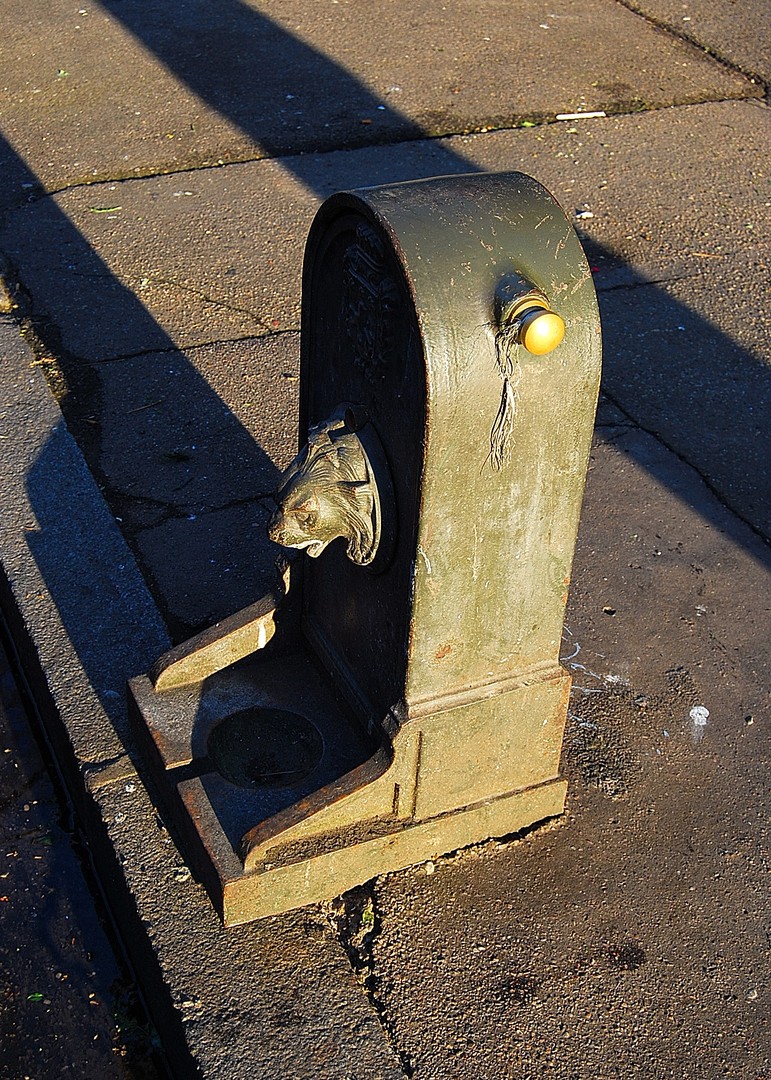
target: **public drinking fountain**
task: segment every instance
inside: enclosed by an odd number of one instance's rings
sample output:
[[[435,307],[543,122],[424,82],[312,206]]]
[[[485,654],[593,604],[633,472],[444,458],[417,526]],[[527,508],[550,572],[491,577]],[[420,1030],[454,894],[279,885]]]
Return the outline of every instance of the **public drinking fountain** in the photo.
[[[325,202],[312,225],[305,253],[301,347],[300,453],[280,480],[269,536],[279,544],[305,552],[281,567],[275,592],[162,657],[148,675],[131,680],[131,695],[159,785],[191,861],[228,925],[330,898],[374,876],[495,836],[510,834],[563,811],[566,789],[558,769],[571,677],[559,664],[560,640],[599,384],[601,337],[594,287],[578,238],[557,203],[535,179],[512,173],[455,176],[337,194]]]

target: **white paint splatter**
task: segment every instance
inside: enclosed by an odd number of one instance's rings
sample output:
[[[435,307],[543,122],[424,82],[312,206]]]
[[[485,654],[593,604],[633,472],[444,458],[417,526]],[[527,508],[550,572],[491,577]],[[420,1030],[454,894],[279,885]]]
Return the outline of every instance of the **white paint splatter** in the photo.
[[[564,662],[573,660],[581,651],[581,647],[579,643],[575,641],[574,646],[574,651],[568,656],[561,656],[560,661]]]
[[[695,745],[699,743],[704,735],[709,717],[709,710],[701,705],[692,707],[689,713],[692,724],[692,738]]]

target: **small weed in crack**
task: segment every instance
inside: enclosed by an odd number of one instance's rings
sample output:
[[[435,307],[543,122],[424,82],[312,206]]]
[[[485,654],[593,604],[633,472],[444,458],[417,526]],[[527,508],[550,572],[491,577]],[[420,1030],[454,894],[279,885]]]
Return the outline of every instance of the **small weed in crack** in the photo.
[[[324,916],[327,923],[343,947],[356,974],[369,994],[372,990],[371,982],[374,978],[372,970],[372,944],[377,931],[373,882],[368,882],[323,905]]]
[[[379,929],[374,880],[354,888],[334,900],[322,905],[324,920],[345,951],[350,963],[372,1006],[406,1077],[414,1076],[414,1064],[409,1055],[399,1047],[393,1028],[378,992],[378,979],[374,972],[373,955],[373,944]]]

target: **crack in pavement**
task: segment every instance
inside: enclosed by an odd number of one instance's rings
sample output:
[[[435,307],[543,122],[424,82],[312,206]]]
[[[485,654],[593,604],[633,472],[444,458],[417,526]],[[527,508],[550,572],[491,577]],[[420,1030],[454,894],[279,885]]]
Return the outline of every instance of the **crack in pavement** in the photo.
[[[767,96],[770,89],[763,76],[758,72],[743,68],[737,63],[719,53],[714,47],[702,42],[695,37],[647,13],[629,0],[616,0],[620,5],[652,26],[678,40],[696,49],[700,55],[706,54],[714,61],[732,72],[748,79],[755,85],[759,86]],[[747,100],[745,99],[729,99],[733,100]]]
[[[114,355],[81,362],[90,364],[94,367],[149,357],[155,355],[190,354],[198,350],[209,348],[221,347],[270,338],[278,338],[285,335],[297,335],[300,327],[286,327],[279,329],[268,329],[263,333],[252,335],[248,334],[230,338],[219,338],[187,345],[182,344],[165,346],[151,347],[131,352]]]
[[[189,504],[175,503],[149,496],[131,494],[121,489],[110,486],[103,490],[103,495],[110,504],[120,509],[122,513],[114,515],[119,525],[124,525],[124,518],[121,514],[128,516],[132,509],[124,510],[118,506],[119,503],[130,504],[138,510],[143,506],[159,511],[161,516],[151,524],[136,527],[137,535],[160,526],[171,520],[193,520],[216,513],[254,504],[263,504],[269,501],[268,510],[272,505],[272,492],[260,492],[213,505]]]
[[[183,292],[187,292],[209,304],[237,314],[245,315],[253,321],[258,326],[263,328],[266,333],[270,333],[270,328],[262,319],[249,309],[214,298],[201,289],[175,280],[158,277],[142,277],[143,283],[165,286],[178,289]]]
[[[362,885],[355,887],[333,900],[321,905],[322,928],[333,937],[344,950],[353,971],[374,1011],[392,1050],[396,1056],[405,1077],[410,1078],[414,1075],[414,1060],[397,1042],[395,1027],[388,1015],[383,1001],[379,994],[378,978],[374,971],[373,954],[373,945],[380,928],[379,914],[377,908],[375,878]]]
[[[289,152],[279,152],[274,154],[260,153],[233,157],[212,162],[194,163],[127,174],[109,174],[84,179],[60,186],[47,188],[39,183],[30,187],[17,205],[6,208],[0,219],[33,203],[105,184],[125,184],[258,163],[281,162],[301,155]],[[738,102],[765,104],[762,98],[771,92],[764,79],[756,73],[745,71],[729,60],[721,57],[708,48],[665,24],[661,24],[624,0],[616,0],[632,13],[647,20],[659,30],[683,42],[701,54],[706,54],[717,63],[744,78],[759,89],[758,95],[720,97],[705,95],[695,100],[659,105],[638,101],[633,108],[630,104],[604,108],[607,118],[629,116],[690,108],[694,106]],[[385,147],[399,147],[413,142],[461,139],[470,136],[523,130],[523,125],[546,126],[561,123],[555,114],[523,114],[494,126],[480,121],[479,125],[437,132],[426,131],[406,138],[401,134],[375,141],[345,145],[328,146],[320,143],[302,151],[302,156],[310,154],[321,156]]]
[[[650,286],[659,286],[699,277],[699,273],[689,273],[653,279],[644,279],[604,286],[595,279],[595,284],[597,293],[608,293],[616,291],[633,290]]]
[[[630,420],[632,425],[653,438],[669,451],[678,461],[692,469],[699,477],[714,497],[725,510],[744,524],[767,545],[771,547],[771,537],[767,536],[760,528],[727,501],[724,495],[715,485],[708,474],[701,469],[697,464],[690,460],[659,432],[637,420],[631,412],[609,391],[604,386],[602,390],[604,396],[626,417]],[[614,425],[623,430],[627,429],[621,425]]]

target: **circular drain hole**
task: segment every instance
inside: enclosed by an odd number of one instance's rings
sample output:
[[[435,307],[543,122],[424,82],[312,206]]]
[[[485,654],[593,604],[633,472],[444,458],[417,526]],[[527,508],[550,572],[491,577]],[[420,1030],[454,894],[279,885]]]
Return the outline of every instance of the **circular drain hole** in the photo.
[[[322,736],[315,726],[303,716],[277,709],[255,707],[239,711],[228,716],[216,726],[209,736],[207,747],[209,757],[215,768],[226,780],[240,787],[283,787],[293,785],[310,773],[319,764],[324,746]]]

